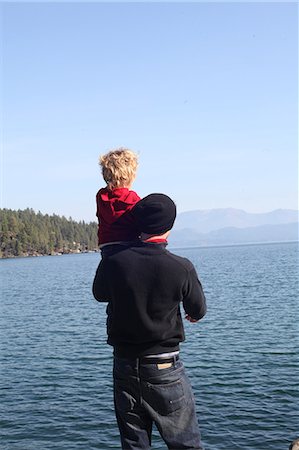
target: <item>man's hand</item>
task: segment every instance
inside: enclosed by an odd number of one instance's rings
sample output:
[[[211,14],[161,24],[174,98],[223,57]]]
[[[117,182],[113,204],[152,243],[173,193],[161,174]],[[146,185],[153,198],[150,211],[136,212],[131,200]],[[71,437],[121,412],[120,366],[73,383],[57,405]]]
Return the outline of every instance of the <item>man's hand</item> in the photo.
[[[185,319],[192,323],[195,323],[199,321],[199,318],[198,320],[193,318],[187,314],[185,315]]]

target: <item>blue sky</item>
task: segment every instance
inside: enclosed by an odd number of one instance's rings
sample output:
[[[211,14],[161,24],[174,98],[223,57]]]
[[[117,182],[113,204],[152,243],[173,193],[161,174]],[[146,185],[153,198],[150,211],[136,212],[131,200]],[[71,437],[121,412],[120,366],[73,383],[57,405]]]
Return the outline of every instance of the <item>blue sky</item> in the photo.
[[[119,146],[126,146],[139,153],[139,169],[134,188],[141,196],[154,192],[165,192],[175,200],[179,211],[231,207],[244,209],[250,212],[264,212],[279,208],[297,208],[297,144],[298,62],[297,57],[298,7],[295,3],[26,3],[1,3],[3,56],[2,65],[2,207],[17,209],[31,207],[44,213],[54,213],[88,221],[95,219],[95,193],[104,185],[97,162],[99,154]]]

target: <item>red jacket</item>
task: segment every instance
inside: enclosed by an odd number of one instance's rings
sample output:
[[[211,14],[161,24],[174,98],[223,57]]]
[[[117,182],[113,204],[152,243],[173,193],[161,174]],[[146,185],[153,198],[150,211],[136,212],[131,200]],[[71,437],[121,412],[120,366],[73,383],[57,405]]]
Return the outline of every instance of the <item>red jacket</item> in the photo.
[[[125,213],[131,210],[134,205],[141,199],[134,191],[131,191],[127,188],[117,188],[110,190],[107,188],[101,188],[96,195],[97,211],[97,216],[99,221],[98,236],[99,245],[110,242],[121,241],[128,241],[136,239],[138,232],[130,215]]]

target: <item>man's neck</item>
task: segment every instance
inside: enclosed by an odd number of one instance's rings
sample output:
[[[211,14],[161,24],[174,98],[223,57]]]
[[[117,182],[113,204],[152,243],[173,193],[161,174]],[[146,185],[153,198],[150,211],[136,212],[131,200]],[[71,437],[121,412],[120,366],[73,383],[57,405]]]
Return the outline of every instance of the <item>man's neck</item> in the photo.
[[[167,239],[163,238],[159,237],[161,236],[155,236],[157,237],[153,237],[146,239],[142,239],[142,242],[147,243],[167,243]]]
[[[166,233],[159,235],[154,235],[143,233],[141,233],[141,240],[146,243],[167,243],[167,239],[169,235],[170,232],[168,230]]]

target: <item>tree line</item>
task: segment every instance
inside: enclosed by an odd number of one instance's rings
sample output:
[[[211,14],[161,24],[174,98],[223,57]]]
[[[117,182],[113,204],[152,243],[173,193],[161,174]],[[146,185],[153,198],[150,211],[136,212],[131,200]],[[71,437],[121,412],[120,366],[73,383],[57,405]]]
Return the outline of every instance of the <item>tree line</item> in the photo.
[[[46,255],[61,253],[69,253],[91,251],[97,250],[97,222],[87,223],[83,221],[77,222],[70,218],[68,219],[63,216],[43,214],[40,212],[36,213],[33,209],[28,208],[23,210],[0,209],[0,219],[1,223],[0,234],[0,257],[3,258],[15,256],[23,256]]]

